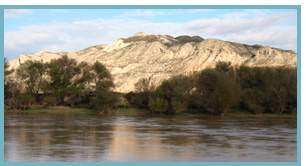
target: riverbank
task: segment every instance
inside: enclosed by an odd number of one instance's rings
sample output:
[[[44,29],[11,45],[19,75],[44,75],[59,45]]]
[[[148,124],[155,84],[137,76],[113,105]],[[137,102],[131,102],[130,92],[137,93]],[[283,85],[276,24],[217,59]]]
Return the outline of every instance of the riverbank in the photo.
[[[160,114],[153,113],[147,110],[140,109],[131,107],[128,107],[116,108],[112,110],[100,112],[93,110],[85,108],[78,108],[63,106],[56,106],[48,107],[36,106],[34,107],[29,109],[23,110],[7,110],[6,109],[5,114],[29,114],[33,115],[38,114],[61,115],[72,115],[70,116],[77,115],[82,115],[105,116],[141,116],[148,115],[161,116],[161,114]],[[202,113],[191,112],[187,113],[178,113],[175,115],[191,115],[189,114],[195,115],[217,117],[237,118],[268,117],[272,117],[270,118],[277,117],[292,118],[296,118],[296,113],[286,114],[279,114],[265,113],[255,114],[243,111],[229,111],[231,112],[227,112],[224,116],[219,116]],[[164,116],[172,116],[170,115],[166,115],[162,114]]]
[[[5,113],[6,114],[54,114],[76,115],[115,115],[132,116],[143,115],[148,114],[148,111],[143,110],[134,108],[117,108],[109,111],[97,112],[97,111],[85,108],[79,108],[63,106],[56,106],[48,107],[36,106],[34,107],[29,109],[23,110],[6,110]]]

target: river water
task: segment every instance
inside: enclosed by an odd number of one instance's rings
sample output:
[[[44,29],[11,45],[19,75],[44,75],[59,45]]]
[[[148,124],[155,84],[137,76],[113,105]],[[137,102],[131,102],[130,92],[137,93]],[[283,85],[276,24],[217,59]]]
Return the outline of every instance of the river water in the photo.
[[[4,156],[6,161],[117,161],[127,161],[135,162],[148,161],[191,161],[296,161],[296,119],[280,117],[276,118],[242,118],[210,117],[199,115],[161,116],[96,116],[46,115],[5,115],[5,143]]]

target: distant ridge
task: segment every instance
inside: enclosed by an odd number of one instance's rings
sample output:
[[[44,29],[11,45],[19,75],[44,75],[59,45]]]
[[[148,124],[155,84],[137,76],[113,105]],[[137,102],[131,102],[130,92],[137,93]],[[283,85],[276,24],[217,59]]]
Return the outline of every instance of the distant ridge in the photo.
[[[147,34],[141,32],[127,38],[121,38],[109,45],[99,45],[91,47],[75,52],[51,52],[43,51],[32,54],[22,55],[16,59],[10,61],[11,68],[17,68],[22,63],[28,60],[36,60],[46,62],[66,55],[70,58],[76,59],[79,63],[83,61],[90,63],[97,61],[103,62],[111,72],[114,78],[115,87],[115,91],[122,92],[129,92],[134,90],[134,85],[140,78],[151,78],[153,84],[158,85],[164,80],[179,74],[187,74],[207,68],[214,67],[216,63],[220,61],[231,62],[232,65],[237,66],[244,65],[258,67],[271,66],[296,67],[296,55],[294,51],[258,45],[249,45],[214,39],[205,39],[199,36],[181,36],[173,37],[169,35]]]

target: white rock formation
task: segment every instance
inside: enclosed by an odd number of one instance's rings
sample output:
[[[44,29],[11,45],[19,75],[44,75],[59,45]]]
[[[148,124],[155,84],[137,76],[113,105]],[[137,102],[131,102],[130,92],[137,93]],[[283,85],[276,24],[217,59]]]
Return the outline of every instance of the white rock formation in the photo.
[[[91,47],[75,52],[61,52],[57,53],[49,52],[42,52],[26,55],[22,55],[18,58],[9,62],[12,69],[17,67],[22,63],[28,60],[36,60],[44,62],[48,62],[53,59],[59,58],[66,54],[69,58],[73,58],[80,62],[84,61],[89,63],[93,63],[98,60],[105,65],[111,72],[113,76],[115,84],[115,90],[119,92],[128,92],[134,90],[134,85],[139,79],[151,77],[153,84],[158,85],[163,80],[179,74],[187,74],[207,68],[214,67],[216,63],[220,61],[231,62],[231,64],[237,66],[241,65],[252,66],[277,66],[296,67],[296,54],[292,51],[278,49],[270,47],[255,45],[248,45],[213,39],[203,39],[198,36],[184,36],[174,37],[167,35],[158,35],[138,33],[133,36],[126,38],[122,38],[109,45],[99,45]]]

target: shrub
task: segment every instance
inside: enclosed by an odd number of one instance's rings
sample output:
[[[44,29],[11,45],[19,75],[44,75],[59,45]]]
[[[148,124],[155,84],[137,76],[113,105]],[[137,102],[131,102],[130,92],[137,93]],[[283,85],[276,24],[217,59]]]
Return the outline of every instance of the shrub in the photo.
[[[296,90],[296,80],[297,82],[296,73],[296,69],[294,69],[283,67],[279,67],[267,68],[269,67],[255,68],[241,66],[237,71],[238,75],[238,79],[241,85],[243,93],[243,97],[241,101],[242,105],[248,110],[255,113],[260,112],[280,113],[289,112],[296,110],[296,99],[297,95]]]
[[[45,76],[46,74],[46,68],[44,63],[37,61],[27,61],[23,63],[22,63],[18,69],[17,70],[17,78],[21,80],[24,85],[27,94],[28,92],[29,96],[31,96],[35,98],[36,103],[40,103],[41,102],[40,97],[40,93],[42,93],[44,82],[46,82]]]
[[[205,70],[200,73],[199,76],[196,89],[198,94],[196,95],[198,98],[199,102],[197,103],[199,108],[203,111],[215,114],[223,114],[232,107],[236,105],[239,101],[240,97],[240,89],[239,84],[236,83],[234,79],[225,73],[217,71],[218,70],[209,69],[211,70]]]
[[[154,94],[160,98],[167,102],[167,106],[166,113],[171,114],[178,112],[185,111],[187,107],[187,102],[186,102],[190,95],[190,93],[193,87],[193,77],[189,77],[180,75],[172,78],[168,80],[163,81],[161,85],[155,90]]]
[[[133,106],[139,108],[144,108],[144,109],[148,108],[149,102],[149,101],[151,94],[150,92],[141,92],[137,93],[131,92],[127,94],[125,95],[127,96],[125,96],[128,102]]]
[[[168,107],[168,103],[165,99],[158,97],[151,97],[149,103],[149,108],[152,112],[165,113],[167,112]]]
[[[92,108],[93,108],[97,111],[107,111],[115,107],[118,101],[118,97],[113,92],[105,90],[106,89],[98,89],[95,93],[95,95],[93,99],[92,100]]]
[[[52,106],[56,105],[57,101],[56,97],[54,96],[46,95],[43,100],[43,105],[46,107]]]

